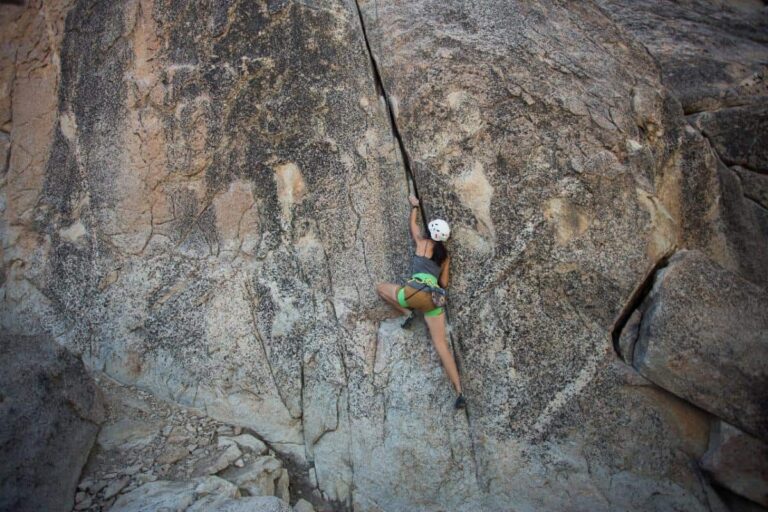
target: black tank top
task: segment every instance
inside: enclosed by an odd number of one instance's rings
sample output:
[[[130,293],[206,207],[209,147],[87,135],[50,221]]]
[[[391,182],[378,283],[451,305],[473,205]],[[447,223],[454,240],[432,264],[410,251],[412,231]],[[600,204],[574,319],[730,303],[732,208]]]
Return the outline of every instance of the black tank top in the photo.
[[[411,274],[424,273],[431,274],[437,278],[440,273],[440,267],[437,263],[430,259],[423,256],[415,255],[412,262],[412,269]]]

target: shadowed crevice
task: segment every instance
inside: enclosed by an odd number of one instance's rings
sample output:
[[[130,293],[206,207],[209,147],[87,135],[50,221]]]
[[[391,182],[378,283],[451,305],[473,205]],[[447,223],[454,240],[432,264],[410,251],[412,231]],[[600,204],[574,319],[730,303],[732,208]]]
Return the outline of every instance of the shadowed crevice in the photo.
[[[363,15],[357,0],[355,3],[365,45],[369,58],[377,91],[384,100],[388,115],[393,136],[397,142],[401,154],[405,172],[407,188],[421,201],[419,206],[423,224],[426,229],[426,217],[423,204],[420,197],[417,184],[408,153],[406,149],[399,129],[396,120],[390,98],[387,92],[374,55],[370,43],[367,33]]]
[[[671,258],[675,254],[677,247],[672,247],[657,260],[644,275],[642,279],[630,295],[625,304],[614,321],[611,330],[611,334],[614,350],[619,357],[626,362],[632,361],[628,354],[623,354],[619,343],[622,333],[630,320],[633,313],[638,310],[643,302],[652,290],[657,274],[667,266]]]

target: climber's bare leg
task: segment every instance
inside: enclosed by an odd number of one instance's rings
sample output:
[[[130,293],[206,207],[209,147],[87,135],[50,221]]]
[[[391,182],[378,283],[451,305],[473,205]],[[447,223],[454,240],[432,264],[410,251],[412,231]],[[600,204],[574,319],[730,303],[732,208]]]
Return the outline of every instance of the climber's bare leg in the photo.
[[[411,311],[408,309],[401,307],[397,299],[397,292],[400,287],[400,285],[389,283],[379,283],[377,286],[377,293],[395,309],[404,315],[410,315]]]
[[[444,368],[457,393],[461,394],[462,390],[458,370],[453,355],[448,346],[446,339],[446,332],[445,313],[438,316],[430,317],[426,316],[424,317],[430,332],[433,344],[440,358]]]

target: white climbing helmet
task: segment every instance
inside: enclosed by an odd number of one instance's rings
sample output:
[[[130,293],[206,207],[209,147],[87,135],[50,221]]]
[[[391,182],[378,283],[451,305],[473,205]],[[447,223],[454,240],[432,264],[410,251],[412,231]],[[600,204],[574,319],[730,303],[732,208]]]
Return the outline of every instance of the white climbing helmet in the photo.
[[[450,233],[450,228],[448,224],[445,220],[440,219],[436,219],[431,221],[428,225],[430,236],[434,241],[438,241],[442,242],[448,240]]]

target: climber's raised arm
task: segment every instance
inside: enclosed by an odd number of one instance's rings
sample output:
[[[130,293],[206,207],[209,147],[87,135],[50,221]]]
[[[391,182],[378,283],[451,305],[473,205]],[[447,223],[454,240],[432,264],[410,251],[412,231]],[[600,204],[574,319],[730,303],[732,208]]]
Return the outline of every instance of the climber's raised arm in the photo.
[[[411,205],[410,219],[409,222],[410,230],[412,237],[416,243],[420,242],[424,239],[422,236],[418,223],[419,203],[419,199],[412,195],[408,197]]]

